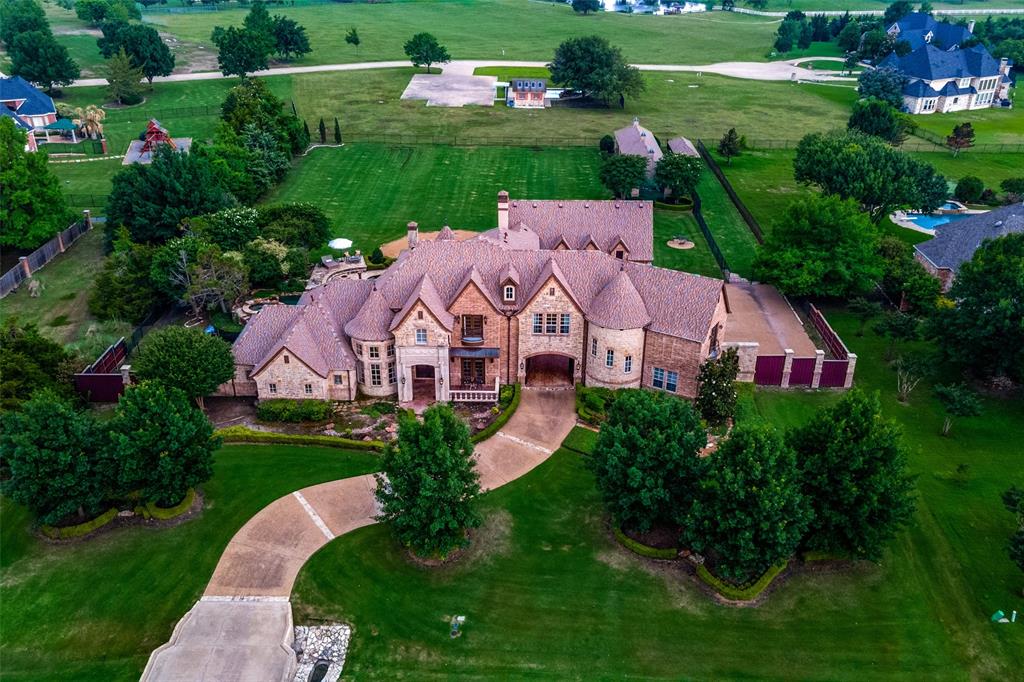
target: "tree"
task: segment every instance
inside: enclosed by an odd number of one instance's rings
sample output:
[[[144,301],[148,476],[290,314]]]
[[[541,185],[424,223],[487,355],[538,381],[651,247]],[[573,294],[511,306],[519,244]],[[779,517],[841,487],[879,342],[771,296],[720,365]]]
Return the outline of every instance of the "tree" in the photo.
[[[46,152],[26,152],[26,133],[15,127],[12,117],[4,116],[0,118],[0,246],[32,249],[44,243],[70,224],[75,218],[67,207],[66,200],[58,179],[49,167]]]
[[[451,551],[468,544],[467,529],[479,526],[481,519],[474,502],[480,493],[479,476],[473,466],[473,448],[467,428],[448,405],[438,404],[425,409],[421,423],[413,416],[405,415],[400,418],[397,442],[388,445],[382,457],[382,473],[375,476],[377,482],[376,497],[380,506],[378,520],[389,523],[399,541],[421,557],[446,557]]]
[[[870,301],[862,296],[851,298],[846,309],[857,317],[859,324],[856,336],[861,337],[864,335],[864,330],[867,322],[876,317],[881,313],[882,309],[880,304],[874,301]]]
[[[276,54],[282,59],[287,60],[307,54],[312,51],[305,28],[293,20],[279,15],[274,15],[271,28]]]
[[[719,141],[717,148],[718,153],[726,159],[728,165],[731,165],[731,159],[741,154],[741,140],[735,128],[730,128]]]
[[[613,136],[606,134],[599,140],[599,148],[602,153],[607,154],[611,154],[615,153],[615,140]]]
[[[101,53],[106,58],[112,57],[123,49],[129,56],[133,65],[141,68],[144,76],[151,86],[155,77],[170,75],[175,65],[175,57],[154,28],[143,24],[131,24],[124,22],[107,22],[102,26],[103,36],[96,41]]]
[[[151,256],[150,280],[162,297],[169,301],[179,301],[184,299],[185,292],[189,285],[189,269],[197,260],[200,252],[212,246],[195,235],[187,234],[169,240],[161,246],[155,248]]]
[[[787,18],[782,21],[777,32],[774,44],[776,51],[783,53],[791,51],[799,38],[801,31],[801,26],[803,22]]]
[[[74,365],[72,356],[60,345],[41,335],[36,325],[29,323],[20,326],[15,318],[7,316],[0,325],[0,411],[15,410],[36,392],[45,390],[64,396],[72,396],[71,382]]]
[[[901,113],[885,101],[872,97],[855,101],[853,111],[847,125],[848,129],[855,130],[878,137],[895,146],[899,146],[906,140],[916,127],[909,115]]]
[[[43,524],[56,524],[75,514],[82,521],[100,511],[106,492],[107,468],[101,434],[90,414],[76,411],[69,402],[57,394],[44,389],[22,405],[19,411],[6,413],[0,417],[0,449],[4,453],[5,479],[0,485],[0,491],[12,500],[29,508]]]
[[[446,48],[438,43],[437,39],[429,33],[416,33],[404,45],[404,51],[415,67],[424,66],[427,73],[429,73],[431,65],[436,63],[441,64],[450,62],[450,56]]]
[[[33,0],[1,0],[0,5],[0,39],[5,45],[10,46],[16,36],[24,33],[35,32],[50,33],[50,28],[41,4]]]
[[[895,50],[896,44],[896,39],[880,28],[876,28],[866,32],[861,36],[860,47],[858,53],[861,60],[875,62],[883,58]]]
[[[80,76],[79,67],[71,58],[66,47],[56,41],[53,35],[48,32],[31,31],[16,35],[8,45],[8,53],[11,63],[11,72],[43,87],[48,93],[52,93],[55,86],[67,86]]]
[[[948,296],[957,304],[939,308],[930,320],[929,336],[940,340],[939,349],[945,358],[984,376],[1005,376],[1016,382],[1024,381],[1024,234],[1012,234],[997,239],[983,242],[971,259],[960,266]]]
[[[908,208],[930,212],[945,202],[948,192],[945,179],[929,164],[906,155],[877,138],[854,131],[814,133],[805,136],[798,145],[794,162],[794,176],[798,182],[816,184],[824,194],[856,199],[876,223],[897,208]]]
[[[586,460],[587,467],[593,472],[606,507],[619,528],[644,532],[654,526],[672,523],[675,518],[689,511],[694,491],[706,467],[706,461],[698,455],[708,441],[697,414],[689,403],[672,397],[641,390],[626,390],[621,392],[609,411],[608,419],[602,426],[593,455]]]
[[[1007,548],[1010,559],[1024,572],[1024,491],[1014,485],[1002,494],[1002,499],[1005,509],[1016,516],[1017,531],[1011,537]]]
[[[321,116],[318,126],[319,138],[321,144],[326,144],[326,129],[325,122]]]
[[[698,488],[697,499],[683,521],[686,538],[694,550],[711,556],[716,574],[737,582],[753,578],[790,557],[797,548],[812,517],[810,507],[803,494],[794,452],[775,429],[766,423],[738,425],[708,461],[709,472]]]
[[[234,75],[244,77],[249,73],[267,69],[269,55],[274,45],[263,36],[247,29],[231,26],[226,29],[218,26],[213,31],[211,39],[218,49],[218,63],[221,71],[225,76]]]
[[[1024,197],[1024,177],[1019,177],[1015,178],[1007,178],[1000,183],[1000,188],[1007,194],[1007,198],[1010,203],[1019,203]]]
[[[342,137],[340,125],[336,116],[334,122],[334,140],[335,144],[340,145],[342,142]]]
[[[208,215],[189,220],[189,228],[191,232],[210,244],[215,244],[225,251],[240,251],[260,235],[260,215],[257,209],[249,207],[230,207]]]
[[[606,102],[615,98],[638,97],[645,88],[645,83],[639,71],[627,63],[619,48],[611,46],[606,39],[596,36],[570,38],[561,43],[556,50],[552,62],[547,65],[553,82],[581,92],[589,96]]]
[[[229,344],[217,337],[204,334],[201,330],[175,326],[169,326],[151,332],[144,338],[137,351],[132,364],[133,370],[140,380],[155,382],[167,387],[178,389],[202,406],[202,398],[211,393],[234,376],[234,361]]]
[[[935,396],[943,407],[945,415],[941,431],[941,436],[948,436],[951,430],[954,417],[969,417],[981,415],[982,405],[976,393],[969,388],[963,382],[945,385],[935,385],[934,390]]]
[[[74,5],[76,16],[83,21],[96,26],[100,25],[106,17],[110,6],[108,0],[76,0]]]
[[[213,474],[213,453],[220,445],[220,439],[213,436],[213,429],[205,415],[193,406],[183,391],[153,382],[145,381],[127,389],[119,401],[115,416],[110,423],[110,454],[117,463],[119,491],[123,494],[139,491],[142,501],[169,507],[181,502],[188,490],[208,480]]]
[[[669,153],[657,162],[655,173],[655,183],[663,190],[669,190],[673,197],[679,198],[688,196],[692,194],[699,180],[704,165],[700,158],[679,154]]]
[[[959,180],[954,191],[954,196],[959,200],[965,203],[975,203],[979,201],[985,189],[983,181],[976,176],[965,176]]]
[[[913,4],[907,0],[897,0],[889,5],[886,9],[883,16],[883,24],[886,29],[913,12],[914,10]]]
[[[920,382],[930,372],[929,360],[918,356],[900,357],[895,360],[894,367],[897,378],[897,399],[902,403],[908,403],[910,393],[915,389]]]
[[[257,0],[251,4],[250,9],[243,21],[244,29],[262,37],[270,43],[273,39],[273,22],[266,5],[262,0]]]
[[[920,337],[921,323],[919,319],[914,316],[898,311],[889,311],[884,316],[875,326],[875,332],[881,336],[886,337],[889,341],[885,354],[885,359],[890,360],[895,357],[896,347],[899,342],[907,342],[916,340]]]
[[[572,0],[572,7],[574,12],[586,15],[590,12],[599,12],[602,6],[600,0]]]
[[[933,7],[930,2],[926,0],[921,3],[918,9],[918,12],[931,15],[934,11]]]
[[[975,141],[976,136],[971,123],[967,122],[954,126],[951,134],[946,138],[946,144],[953,152],[953,156],[957,157],[960,152],[973,146]]]
[[[136,325],[141,323],[157,305],[162,297],[150,278],[153,247],[132,243],[125,229],[121,228],[113,253],[104,261],[102,269],[94,281],[88,303],[89,312],[101,320],[120,320]]]
[[[299,246],[311,249],[318,249],[323,247],[331,236],[331,226],[329,218],[318,206],[308,203],[293,203],[259,207],[263,236],[276,240],[293,247]]]
[[[845,25],[837,36],[837,41],[839,48],[848,53],[856,52],[859,46],[862,32],[859,22],[851,21],[845,24]]]
[[[867,69],[858,76],[858,92],[861,98],[867,99],[872,97],[886,102],[896,110],[900,110],[904,107],[902,92],[908,81],[907,77],[899,71],[889,68]]]
[[[361,44],[361,40],[356,27],[352,27],[346,34],[345,38],[345,42],[354,46],[358,50],[359,45]]]
[[[879,242],[879,254],[882,260],[883,272],[881,283],[883,290],[896,302],[897,308],[910,313],[928,315],[933,311],[941,291],[941,284],[938,279],[927,272],[914,256],[914,249],[910,244],[894,236],[883,236]]]
[[[876,229],[852,201],[845,201],[835,197],[809,196],[791,203],[759,249],[754,266],[757,277],[774,284],[786,294],[798,296],[848,297],[869,292],[881,273],[881,264],[876,252],[878,239]]]
[[[647,178],[647,159],[641,156],[635,155],[616,154],[603,159],[599,175],[602,184],[611,191],[618,198],[627,198],[633,189],[642,187]]]
[[[279,147],[282,152],[294,155],[304,151],[309,145],[309,136],[302,123],[294,113],[286,110],[284,103],[271,92],[263,79],[247,78],[231,89],[222,105],[222,120],[232,131],[243,136],[248,126],[253,125],[260,130],[271,134],[280,142]]]
[[[234,252],[222,253],[216,246],[199,251],[195,262],[189,266],[187,271],[188,283],[182,299],[190,303],[196,315],[205,310],[219,309],[226,314],[232,305],[245,293],[249,290],[248,274],[245,268],[241,254]]]
[[[818,411],[811,421],[790,433],[788,439],[800,463],[803,492],[812,509],[813,517],[808,529],[807,545],[812,549],[877,561],[886,543],[908,524],[914,513],[914,477],[907,472],[908,453],[899,428],[894,421],[883,418],[878,397],[853,388],[834,405]]]
[[[141,68],[133,65],[123,47],[118,53],[106,62],[103,72],[108,84],[107,91],[110,98],[121,104],[136,104],[142,101],[141,88],[140,82],[144,76]]]
[[[136,164],[126,167],[114,176],[112,190],[107,202],[108,230],[120,225],[126,226],[134,242],[159,244],[178,234],[180,224],[185,218],[214,212],[233,203],[231,196],[216,179],[209,160],[201,155],[193,153],[181,153],[162,145],[154,155],[152,163],[146,165]]]
[[[737,399],[737,392],[735,383],[739,370],[738,354],[735,348],[729,348],[719,354],[717,358],[708,358],[700,367],[698,375],[699,388],[695,404],[702,417],[711,424],[721,424],[734,416]]]

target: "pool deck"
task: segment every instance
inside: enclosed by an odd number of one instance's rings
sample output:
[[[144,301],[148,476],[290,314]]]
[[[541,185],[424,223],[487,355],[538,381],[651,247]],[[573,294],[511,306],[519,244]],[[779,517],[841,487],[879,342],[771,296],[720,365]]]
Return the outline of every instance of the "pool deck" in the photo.
[[[911,216],[919,216],[924,214],[901,211],[896,211],[889,216],[891,221],[898,226],[920,232],[924,234],[935,235],[935,227],[946,224],[951,221],[946,222],[931,228],[921,227],[911,220]],[[963,211],[929,214],[930,215],[950,215],[954,221],[958,217],[967,217],[988,212],[988,211],[972,209],[967,209]]]

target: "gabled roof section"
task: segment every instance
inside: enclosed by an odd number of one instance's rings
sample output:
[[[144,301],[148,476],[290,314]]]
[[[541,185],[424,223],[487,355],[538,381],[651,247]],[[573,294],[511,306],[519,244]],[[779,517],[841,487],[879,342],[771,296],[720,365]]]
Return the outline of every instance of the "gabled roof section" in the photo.
[[[12,76],[10,77],[0,77],[0,101],[6,102],[23,100],[16,110],[19,115],[33,115],[37,116],[56,113],[56,108],[52,99],[20,76]]]
[[[917,49],[927,44],[931,44],[944,50],[953,50],[971,37],[971,33],[964,26],[948,22],[939,21],[929,14],[916,12],[908,15],[893,24],[887,31],[897,33],[897,39],[908,42],[912,49]]]
[[[669,140],[668,143],[669,150],[673,153],[699,158],[699,153],[691,141],[684,137],[677,137]]]
[[[610,329],[637,329],[645,327],[651,320],[642,297],[623,268],[604,286],[591,303],[587,317],[590,321],[599,326]]]
[[[453,302],[471,284],[475,286],[488,301],[496,311],[501,309],[492,294],[490,288],[486,286],[476,266],[474,264],[469,270],[456,290],[456,295],[449,304]]]
[[[27,131],[32,131],[33,127],[24,121],[16,114],[7,108],[6,106],[0,105],[0,116],[11,118],[14,122],[15,126]]]
[[[936,236],[931,240],[915,245],[915,249],[937,267],[957,271],[964,262],[971,260],[975,252],[985,239],[994,239],[1014,233],[1024,233],[1024,203],[1017,203],[960,220],[954,221],[936,227]]]
[[[509,225],[526,224],[537,236],[537,244],[531,248],[554,250],[562,238],[570,249],[584,249],[587,239],[593,239],[600,250],[608,253],[614,246],[613,241],[621,237],[629,243],[632,259],[643,261],[653,261],[653,202],[647,201],[600,200],[511,200],[509,207]],[[497,229],[484,233],[484,238],[500,243],[502,239]],[[513,245],[509,248],[521,248]]]
[[[449,225],[445,225],[442,229],[438,234],[436,238],[437,240],[448,241],[456,239],[455,235]]]
[[[318,300],[301,306],[273,306],[277,307],[294,307],[299,310],[292,323],[255,365],[252,374],[257,374],[280,353],[286,350],[321,377],[325,377],[333,370],[346,370],[355,367],[354,358],[345,341],[335,328],[329,314]]]
[[[928,81],[948,78],[989,77],[999,75],[999,63],[993,59],[984,46],[979,44],[969,48],[952,51],[945,51],[929,44],[921,47],[902,57],[892,53],[880,63],[880,67],[896,69],[907,76]]]
[[[512,262],[510,260],[502,269],[500,273],[500,284],[504,285],[506,282],[510,282],[518,286],[521,282],[521,278],[518,271]]]
[[[580,303],[557,261],[549,255],[535,282],[534,286],[530,293],[525,299],[525,306],[530,304],[553,277],[556,281],[578,308],[584,309]]]
[[[429,274],[424,274],[419,281],[418,285],[406,300],[405,304],[394,317],[388,330],[394,330],[402,323],[417,302],[421,302],[445,329],[452,330],[454,323],[454,316],[448,311]]]

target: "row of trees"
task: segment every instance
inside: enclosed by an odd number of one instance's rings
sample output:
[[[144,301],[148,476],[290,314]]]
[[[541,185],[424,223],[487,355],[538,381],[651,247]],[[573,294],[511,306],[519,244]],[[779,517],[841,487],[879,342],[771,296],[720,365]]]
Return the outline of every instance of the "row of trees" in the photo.
[[[312,50],[305,28],[292,19],[279,15],[270,15],[262,0],[255,0],[241,27],[232,26],[226,27],[216,26],[212,32],[211,39],[218,49],[218,63],[223,74],[245,76],[250,73],[268,68],[271,56],[281,60],[288,60],[308,54]]]
[[[642,188],[649,183],[647,175],[647,159],[639,155],[616,154],[606,154],[599,172],[599,177],[603,185],[618,198],[628,198],[633,189]],[[700,159],[680,154],[668,153],[660,159],[655,168],[653,183],[660,191],[668,191],[676,198],[690,196],[696,187],[704,166]]]
[[[17,75],[41,86],[52,94],[54,87],[68,85],[80,76],[80,69],[72,59],[66,47],[58,43],[52,32],[41,5],[35,0],[0,0],[0,40],[4,45],[11,63],[10,70],[12,75]]]
[[[877,560],[889,540],[908,522],[914,510],[913,479],[907,472],[907,453],[897,426],[881,416],[878,398],[854,389],[835,405],[819,412],[808,424],[784,434],[765,423],[740,424],[711,456],[699,456],[708,438],[696,411],[685,401],[641,390],[621,392],[602,428],[593,455],[587,462],[614,522],[626,530],[644,532],[653,527],[679,527],[680,543],[707,556],[717,575],[739,582],[751,579],[803,548]]]

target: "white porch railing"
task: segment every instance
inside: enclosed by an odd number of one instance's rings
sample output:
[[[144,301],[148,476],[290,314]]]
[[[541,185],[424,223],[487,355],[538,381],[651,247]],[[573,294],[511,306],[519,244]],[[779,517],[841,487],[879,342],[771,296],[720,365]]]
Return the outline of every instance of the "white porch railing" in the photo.
[[[497,402],[499,398],[499,378],[495,377],[493,389],[489,388],[457,389],[450,390],[449,400],[453,402]]]

